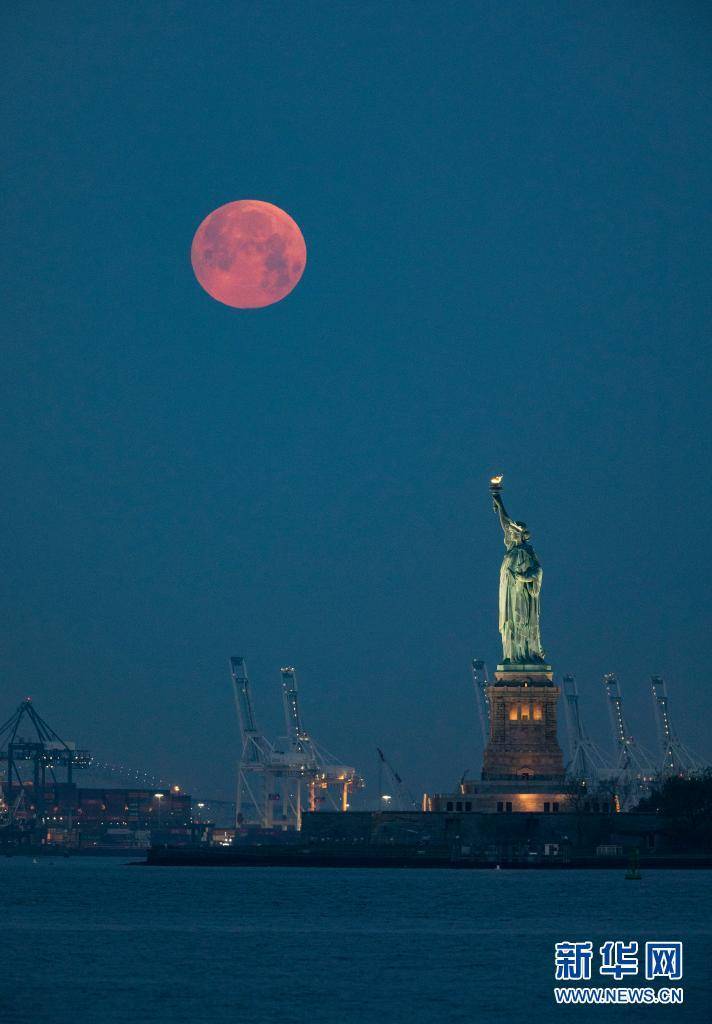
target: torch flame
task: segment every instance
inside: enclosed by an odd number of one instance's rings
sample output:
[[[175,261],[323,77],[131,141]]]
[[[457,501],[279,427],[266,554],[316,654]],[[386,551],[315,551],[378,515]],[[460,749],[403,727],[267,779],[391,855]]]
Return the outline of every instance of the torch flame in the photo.
[[[490,481],[491,485],[500,485],[503,479],[503,474],[500,474],[500,475],[492,477]]]

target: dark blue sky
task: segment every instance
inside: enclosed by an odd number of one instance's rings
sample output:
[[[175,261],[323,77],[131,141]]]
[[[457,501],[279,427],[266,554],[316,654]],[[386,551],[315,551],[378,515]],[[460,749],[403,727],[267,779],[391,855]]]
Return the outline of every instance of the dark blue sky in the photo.
[[[638,734],[653,742],[649,674],[667,676],[674,716],[688,744],[709,757],[711,580],[706,561],[710,492],[711,18],[702,3],[470,3],[10,3],[5,12],[2,137],[10,160],[3,201],[1,455],[3,487],[0,665],[3,718],[27,692],[57,729],[109,760],[147,766],[190,786],[229,794],[237,745],[226,658],[233,652],[248,657],[259,718],[270,734],[280,730],[279,666],[298,666],[306,721],[317,740],[375,780],[375,744],[381,745],[414,789],[451,787],[465,767],[479,768],[480,746],[468,667],[471,656],[499,659],[496,606],[502,540],[486,489],[490,472],[504,469],[508,510],[529,523],[544,570],[543,640],[556,671],[576,673],[591,732],[607,742],[608,725],[600,675],[616,669]],[[295,292],[275,307],[243,313],[214,303],[194,281],[188,255],[193,232],[210,209],[238,198],[260,198],[284,207],[298,222],[308,243],[308,268]]]

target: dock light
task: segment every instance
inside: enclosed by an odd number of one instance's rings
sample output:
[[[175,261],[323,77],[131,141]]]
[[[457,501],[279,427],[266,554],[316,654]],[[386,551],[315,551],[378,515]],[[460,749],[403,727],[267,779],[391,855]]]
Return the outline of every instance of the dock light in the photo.
[[[388,804],[391,800],[392,799],[391,795],[385,794],[383,794],[381,798],[384,803]]]

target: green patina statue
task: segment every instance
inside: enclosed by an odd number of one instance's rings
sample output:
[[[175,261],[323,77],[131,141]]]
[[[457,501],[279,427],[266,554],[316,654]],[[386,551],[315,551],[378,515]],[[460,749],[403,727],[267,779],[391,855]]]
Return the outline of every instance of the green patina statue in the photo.
[[[545,658],[540,635],[540,596],[543,572],[535,552],[530,543],[530,534],[525,523],[512,520],[506,512],[501,495],[501,477],[494,477],[490,484],[494,507],[503,530],[506,550],[500,570],[499,603],[499,629],[502,639],[504,664],[534,664],[543,662]]]

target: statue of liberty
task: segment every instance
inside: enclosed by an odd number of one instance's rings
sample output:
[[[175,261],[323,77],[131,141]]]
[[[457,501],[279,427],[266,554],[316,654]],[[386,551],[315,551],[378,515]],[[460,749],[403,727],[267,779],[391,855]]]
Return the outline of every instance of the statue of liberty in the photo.
[[[506,512],[501,495],[501,477],[495,477],[491,482],[494,510],[498,515],[504,534],[505,552],[500,571],[499,602],[499,629],[502,638],[503,652],[503,663],[526,664],[541,663],[545,658],[541,643],[540,628],[540,596],[543,572],[535,552],[530,543],[530,534],[524,522],[512,520]]]

